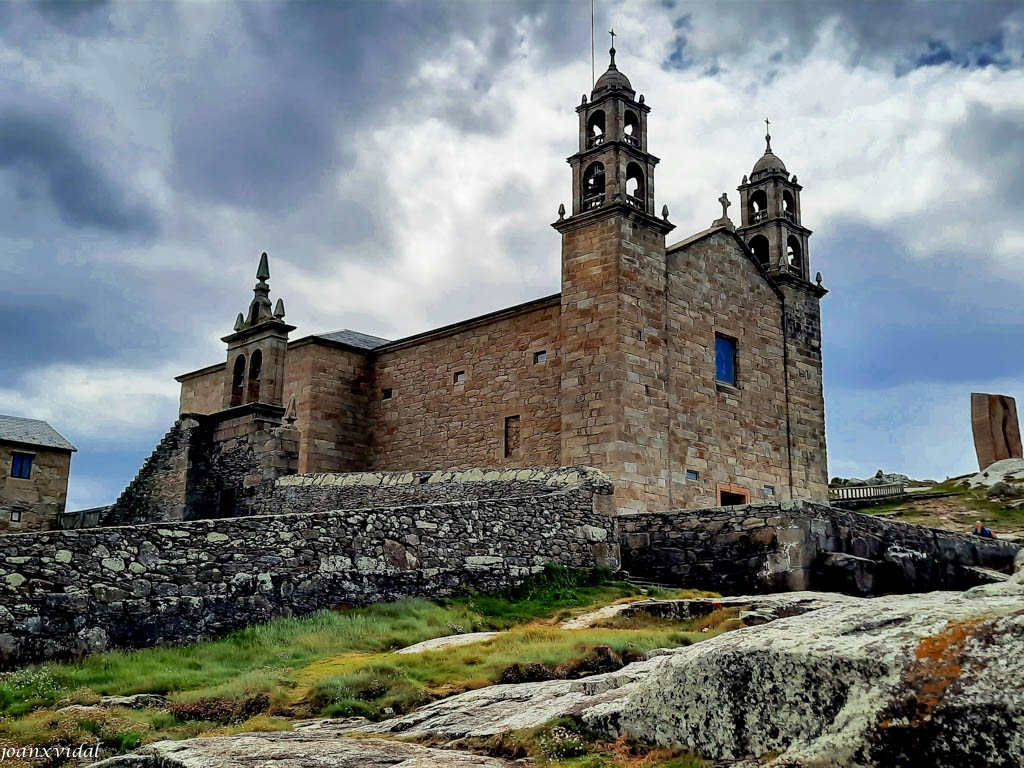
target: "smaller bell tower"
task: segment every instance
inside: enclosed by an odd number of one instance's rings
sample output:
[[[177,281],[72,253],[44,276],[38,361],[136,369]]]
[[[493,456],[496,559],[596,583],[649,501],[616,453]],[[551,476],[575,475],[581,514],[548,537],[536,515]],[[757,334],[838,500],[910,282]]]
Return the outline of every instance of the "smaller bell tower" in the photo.
[[[810,281],[808,240],[812,232],[801,224],[800,186],[795,176],[790,176],[783,161],[772,152],[770,133],[766,132],[766,148],[764,154],[755,164],[749,178],[745,175],[739,187],[742,223],[737,232],[748,245],[759,263],[772,275],[796,277],[806,282]]]
[[[223,408],[228,409],[251,403],[255,403],[283,407],[283,395],[286,353],[289,333],[296,328],[284,322],[285,312],[283,300],[279,298],[272,310],[268,280],[270,276],[268,255],[264,252],[261,256],[256,276],[257,282],[253,290],[254,296],[245,315],[239,313],[234,326],[234,332],[222,338],[227,344],[227,361]]]

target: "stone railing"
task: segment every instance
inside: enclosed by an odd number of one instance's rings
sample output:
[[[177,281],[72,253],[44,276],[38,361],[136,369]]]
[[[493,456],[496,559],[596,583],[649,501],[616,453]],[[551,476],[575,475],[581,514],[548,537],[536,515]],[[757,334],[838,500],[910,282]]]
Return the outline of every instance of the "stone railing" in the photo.
[[[898,498],[906,494],[906,486],[902,484],[888,484],[884,485],[858,486],[842,486],[829,489],[829,501],[847,501],[873,499]]]

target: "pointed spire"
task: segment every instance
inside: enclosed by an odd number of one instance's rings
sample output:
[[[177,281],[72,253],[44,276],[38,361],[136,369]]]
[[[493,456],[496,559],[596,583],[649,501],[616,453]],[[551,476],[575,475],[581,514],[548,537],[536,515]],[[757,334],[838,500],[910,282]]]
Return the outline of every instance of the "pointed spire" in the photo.
[[[285,316],[285,308],[284,303],[282,298],[278,298],[274,309],[273,314],[274,318],[278,320],[282,320]]]
[[[234,326],[234,329],[236,332],[242,330],[244,327],[244,315],[240,312],[237,316]]]
[[[289,425],[293,425],[297,419],[297,413],[296,396],[293,392],[290,397],[289,402],[284,415],[284,419]]]
[[[268,254],[263,251],[259,264],[256,276],[257,280],[262,281],[270,280],[270,274],[268,260]]]

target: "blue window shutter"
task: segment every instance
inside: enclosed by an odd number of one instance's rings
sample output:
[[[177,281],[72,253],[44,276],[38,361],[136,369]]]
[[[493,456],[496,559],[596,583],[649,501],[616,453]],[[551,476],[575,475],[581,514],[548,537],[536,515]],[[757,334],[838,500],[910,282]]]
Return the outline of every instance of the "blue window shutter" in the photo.
[[[17,453],[12,454],[12,460],[11,477],[16,478],[20,478],[21,465],[21,461],[22,455]]]
[[[720,382],[734,385],[736,380],[735,373],[735,341],[724,337],[716,336],[716,379]]]
[[[22,462],[22,477],[26,479],[30,478],[31,474],[32,462],[32,455],[23,455]]]

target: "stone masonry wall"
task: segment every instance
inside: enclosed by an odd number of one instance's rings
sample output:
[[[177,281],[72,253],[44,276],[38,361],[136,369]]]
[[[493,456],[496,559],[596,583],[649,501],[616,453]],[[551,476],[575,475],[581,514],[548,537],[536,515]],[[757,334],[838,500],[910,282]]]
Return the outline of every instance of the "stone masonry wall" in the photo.
[[[623,568],[632,575],[664,583],[734,593],[812,589],[860,594],[876,594],[965,588],[990,579],[979,568],[1008,572],[1019,547],[1014,544],[895,522],[806,502],[787,502],[652,514],[629,514],[618,519]]]
[[[102,515],[101,525],[120,525],[141,523],[159,520],[181,520],[186,516],[187,500],[186,495],[190,450],[194,433],[199,427],[199,422],[193,416],[185,415],[178,419],[143,464],[136,475],[111,507]]]
[[[371,428],[369,469],[380,471],[433,468],[554,466],[560,463],[559,371],[562,363],[559,348],[558,303],[542,302],[534,309],[392,350],[383,350],[376,359],[374,387],[370,398]],[[519,441],[506,452],[504,419],[519,416]],[[534,354],[543,350],[546,360],[535,362]],[[463,383],[454,380],[457,372],[466,374]],[[391,398],[384,399],[384,389],[391,389]]]
[[[721,230],[680,250],[670,250],[667,304],[669,392],[671,419],[670,449],[672,469],[670,509],[718,505],[717,485],[738,485],[750,492],[751,503],[790,499],[786,427],[785,370],[783,363],[782,302],[727,230]],[[716,382],[716,333],[736,340],[736,387]],[[687,469],[700,473],[696,480],[687,480]],[[766,495],[766,485],[775,491],[775,497]]]
[[[612,494],[606,481],[594,483],[595,493],[580,485],[535,497],[411,505],[403,507],[277,515],[0,536],[0,664],[8,666],[118,647],[136,647],[213,637],[248,624],[343,604],[361,604],[407,597],[441,597],[469,587],[488,591],[513,586],[549,562],[571,567],[618,567],[618,551],[609,517],[594,511],[595,499]]]
[[[494,469],[381,473],[315,474],[292,475],[280,478],[273,485],[262,489],[258,507],[261,514],[281,514],[311,511],[359,509],[541,496],[575,488],[594,495],[594,510],[611,512],[611,492],[607,477],[589,467],[559,467],[555,468]]]
[[[57,526],[57,519],[65,509],[68,480],[70,471],[71,453],[67,451],[57,451],[39,447],[8,443],[0,443],[0,530],[13,532],[50,529]],[[33,456],[30,478],[14,478],[11,471],[14,452],[26,453]],[[11,520],[12,512],[20,513],[20,520]]]

